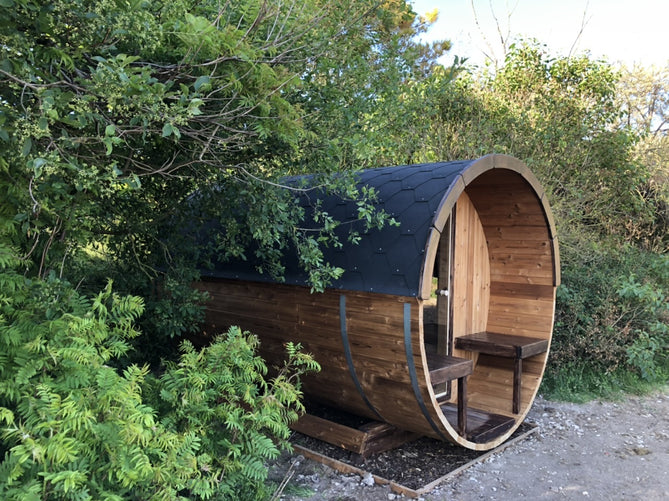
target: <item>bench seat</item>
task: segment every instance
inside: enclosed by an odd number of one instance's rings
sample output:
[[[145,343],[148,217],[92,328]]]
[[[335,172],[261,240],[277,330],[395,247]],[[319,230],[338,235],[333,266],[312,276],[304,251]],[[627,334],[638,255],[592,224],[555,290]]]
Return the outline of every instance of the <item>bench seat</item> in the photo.
[[[455,348],[496,356],[514,359],[513,390],[513,396],[512,409],[514,414],[518,414],[520,409],[522,373],[522,360],[548,351],[549,341],[545,339],[489,332],[485,331],[458,337],[455,341]]]
[[[458,383],[458,398],[457,413],[458,431],[461,436],[465,436],[467,428],[467,390],[466,386],[467,378],[473,371],[473,364],[472,360],[457,357],[433,354],[433,353],[426,354],[431,385],[436,385],[457,379]]]

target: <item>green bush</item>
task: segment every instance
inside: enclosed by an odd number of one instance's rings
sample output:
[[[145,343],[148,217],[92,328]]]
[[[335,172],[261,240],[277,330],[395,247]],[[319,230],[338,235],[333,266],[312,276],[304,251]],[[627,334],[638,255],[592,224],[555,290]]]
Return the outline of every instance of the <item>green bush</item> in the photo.
[[[566,384],[576,391],[584,391],[596,394],[608,393],[616,384],[631,389],[635,384],[666,382],[669,377],[669,309],[667,302],[669,287],[669,257],[639,250],[630,246],[619,248],[607,248],[593,244],[583,244],[575,248],[566,247],[562,283],[558,290],[555,329],[544,389],[551,393],[564,393]],[[618,383],[611,385],[604,384],[605,380]]]
[[[288,360],[269,383],[265,380],[267,368],[262,358],[255,354],[259,343],[257,337],[234,327],[207,348],[198,351],[187,341],[182,342],[182,354],[179,363],[169,363],[167,371],[155,382],[160,398],[156,400],[164,426],[172,432],[195,434],[201,442],[198,464],[200,469],[208,474],[193,484],[193,492],[206,498],[208,492],[215,491],[220,499],[251,499],[261,496],[267,475],[265,460],[277,458],[281,448],[289,447],[287,440],[292,432],[287,425],[295,420],[304,409],[301,402],[300,377],[304,373],[319,370],[319,366],[310,356],[300,352],[300,345],[286,344]]]
[[[268,382],[266,365],[256,354],[258,339],[235,328],[199,352],[185,342],[179,361],[168,366],[160,377],[151,376],[147,366],[114,367],[118,358],[127,354],[131,340],[141,334],[134,326],[144,307],[141,298],[114,294],[110,284],[92,300],[81,295],[69,284],[54,278],[30,281],[15,271],[19,263],[8,248],[0,245],[0,421],[3,425],[0,441],[0,500],[118,500],[237,499],[241,492],[246,500],[262,496],[266,474],[262,461],[277,456],[281,448],[287,447],[288,425],[301,409],[299,379],[303,373],[318,369],[316,362],[289,344],[287,364]]]

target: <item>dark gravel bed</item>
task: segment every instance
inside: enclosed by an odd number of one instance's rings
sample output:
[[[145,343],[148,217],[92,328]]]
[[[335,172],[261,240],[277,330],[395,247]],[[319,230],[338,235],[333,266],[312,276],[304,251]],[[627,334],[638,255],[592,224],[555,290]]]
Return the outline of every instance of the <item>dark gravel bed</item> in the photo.
[[[396,483],[413,490],[418,490],[465,465],[474,461],[478,458],[489,455],[490,451],[474,451],[446,442],[424,437],[407,443],[394,449],[365,458],[357,454],[300,433],[294,433],[292,443]],[[311,403],[308,408],[310,413],[352,427],[360,426],[369,420]],[[534,425],[523,423],[505,443],[534,429]]]

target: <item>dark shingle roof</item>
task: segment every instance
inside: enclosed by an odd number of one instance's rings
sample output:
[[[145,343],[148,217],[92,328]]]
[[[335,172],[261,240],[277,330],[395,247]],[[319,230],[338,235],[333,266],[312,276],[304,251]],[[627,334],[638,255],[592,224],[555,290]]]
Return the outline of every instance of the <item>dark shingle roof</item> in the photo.
[[[357,221],[358,216],[356,203],[333,196],[325,196],[321,207],[342,224],[335,230],[343,245],[342,249],[328,248],[324,251],[326,261],[345,270],[344,275],[330,286],[336,289],[366,291],[405,296],[416,296],[419,292],[421,273],[429,232],[441,202],[451,190],[461,173],[476,160],[468,160],[381,168],[362,171],[357,175],[359,188],[366,185],[374,188],[378,193],[377,207],[384,210],[399,222],[399,226],[386,226],[363,234],[361,222]],[[239,262],[216,263],[214,270],[202,270],[205,276],[255,281],[274,282],[268,275],[257,273],[254,262]],[[285,260],[285,283],[306,285],[306,275],[298,268],[296,256],[286,255]],[[312,203],[318,197],[312,194],[299,200],[307,212],[306,221],[310,220],[309,210]],[[360,232],[362,237],[358,245],[349,244],[347,237],[351,228]]]

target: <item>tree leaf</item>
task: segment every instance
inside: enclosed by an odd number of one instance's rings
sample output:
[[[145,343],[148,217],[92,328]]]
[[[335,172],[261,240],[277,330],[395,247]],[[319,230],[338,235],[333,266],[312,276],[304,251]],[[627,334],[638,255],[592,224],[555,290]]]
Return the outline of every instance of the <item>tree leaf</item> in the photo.
[[[202,76],[198,77],[194,84],[194,88],[197,92],[198,91],[202,88],[203,85],[208,85],[210,82],[210,77],[205,75]]]
[[[104,153],[108,156],[112,153],[113,149],[113,143],[111,138],[110,137],[106,137],[102,139],[102,141],[106,148],[106,152]]]
[[[22,148],[22,156],[27,156],[30,154],[32,147],[32,140],[29,136],[25,141]]]

